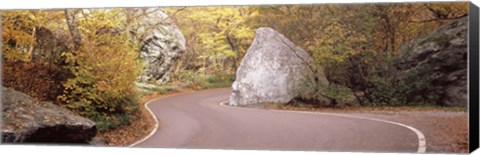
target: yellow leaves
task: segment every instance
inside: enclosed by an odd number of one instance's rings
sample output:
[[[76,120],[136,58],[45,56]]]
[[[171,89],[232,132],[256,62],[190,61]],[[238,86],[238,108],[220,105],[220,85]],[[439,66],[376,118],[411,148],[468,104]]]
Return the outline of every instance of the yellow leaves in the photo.
[[[177,12],[178,8],[166,8],[167,12],[176,14],[171,18],[173,18],[187,40],[187,47],[186,58],[194,58],[187,64],[194,66],[205,66],[209,72],[215,71],[215,68],[223,67],[226,63],[236,63],[231,61],[246,51],[252,40],[255,34],[255,30],[252,25],[248,20],[260,12],[245,7],[231,6],[225,6],[221,7],[187,7],[186,9]]]
[[[80,29],[83,45],[79,50],[72,51],[66,47],[60,51],[59,56],[64,58],[67,65],[49,64],[48,68],[52,67],[54,69],[66,67],[73,77],[58,82],[64,84],[63,94],[51,98],[51,100],[56,100],[66,104],[71,109],[79,114],[83,115],[95,120],[106,118],[109,120],[119,120],[116,115],[120,114],[126,116],[135,109],[136,104],[135,99],[135,82],[142,68],[141,62],[138,58],[139,45],[130,38],[128,31],[121,29],[125,27],[120,14],[121,9],[115,9],[107,10],[97,9],[95,10],[75,10],[76,23]],[[64,12],[54,10],[48,11],[36,10],[34,11],[2,11],[2,35],[3,39],[2,52],[7,61],[30,61],[32,50],[36,45],[37,41],[35,36],[37,32],[42,32],[39,34],[51,33],[66,44],[71,44],[70,40]],[[102,29],[109,29],[114,28],[114,32],[108,30],[101,33],[97,32]],[[57,83],[51,85],[55,90],[60,89]],[[47,38],[48,43],[57,44],[54,40]],[[45,64],[46,61],[38,60],[38,64]],[[70,74],[66,71],[61,70],[63,75]],[[37,31],[40,28],[45,31]],[[55,71],[54,75],[59,75]],[[42,86],[46,84],[42,81]],[[44,90],[55,92],[54,90]],[[38,66],[44,68],[44,66]]]
[[[88,31],[83,31],[83,45],[80,49],[74,53],[70,52],[64,52],[61,56],[65,56],[72,72],[76,76],[72,79],[69,79],[64,86],[68,90],[60,99],[68,102],[71,109],[86,115],[101,114],[96,110],[103,109],[110,112],[116,112],[115,109],[119,106],[124,107],[125,98],[128,98],[135,94],[134,83],[142,68],[141,63],[138,59],[138,53],[139,45],[128,40],[128,32],[123,31],[117,34],[105,33],[97,33],[96,31],[113,22],[99,22],[91,21],[89,17],[84,19],[89,19],[84,22],[80,22],[79,26],[83,29],[88,29]],[[89,13],[98,17],[106,18],[113,15],[108,11],[90,11]]]
[[[68,102],[68,100],[66,99],[68,99],[66,95],[61,95],[57,97],[57,100],[63,102]]]
[[[53,27],[58,28],[58,21],[62,21],[57,15],[59,11],[41,11],[43,10],[29,11],[20,10],[18,11],[5,11],[1,12],[2,18],[2,26],[3,48],[2,52],[9,62],[10,61],[20,60],[21,61],[30,61],[31,55],[31,51],[36,43],[35,35],[37,27],[45,27],[49,29]],[[63,18],[64,16],[60,17]]]
[[[234,51],[227,49],[223,51],[223,54],[228,57],[237,57],[237,55]]]

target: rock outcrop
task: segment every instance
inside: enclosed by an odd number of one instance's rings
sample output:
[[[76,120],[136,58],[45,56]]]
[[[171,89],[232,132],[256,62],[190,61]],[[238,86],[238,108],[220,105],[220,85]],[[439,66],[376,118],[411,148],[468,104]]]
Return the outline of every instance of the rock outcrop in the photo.
[[[36,42],[35,46],[32,51],[32,60],[34,61],[47,62],[51,64],[57,64],[62,63],[64,58],[61,57],[61,53],[69,50],[68,49],[68,48],[66,44],[65,45],[65,40],[60,39],[55,36],[54,32],[44,27],[36,27],[35,30],[35,35]]]
[[[66,79],[74,76],[66,65],[66,57],[62,56],[62,53],[69,51],[67,44],[68,44],[69,33],[62,33],[63,30],[51,29],[41,26],[32,27],[31,24],[23,25],[21,21],[14,21],[19,22],[17,30],[22,31],[27,34],[32,34],[32,38],[35,43],[34,46],[27,46],[19,43],[23,41],[15,37],[8,37],[5,45],[11,48],[22,52],[20,53],[27,54],[31,58],[27,61],[19,61],[19,58],[11,59],[4,59],[2,69],[2,85],[25,93],[39,100],[55,100],[60,95],[64,93],[63,85],[68,80]],[[34,21],[29,18],[34,16],[29,16],[27,21],[32,22]]]
[[[135,28],[136,32],[133,32],[142,40],[140,57],[146,62],[144,70],[140,78],[140,82],[152,82],[160,84],[169,80],[169,75],[175,62],[185,53],[186,47],[185,48],[186,41],[182,33],[162,8],[149,8],[147,9],[141,9],[135,10],[137,14],[145,14],[138,19],[136,19],[140,24]]]
[[[2,143],[83,143],[87,144],[96,134],[96,127],[94,122],[85,118],[78,116],[67,110],[48,102],[40,102],[23,93],[2,87],[2,127],[1,131],[2,137]]]
[[[286,103],[300,95],[298,90],[302,89],[305,85],[306,80],[312,80],[314,73],[309,66],[312,62],[312,57],[304,50],[296,46],[284,36],[271,28],[259,28],[254,39],[252,44],[244,57],[236,74],[236,79],[232,86],[233,90],[229,100],[229,105],[242,105],[262,103]],[[326,85],[327,81],[322,71],[322,76],[318,76],[320,82]]]
[[[447,106],[467,106],[467,69],[468,17],[465,17],[449,24],[443,25],[424,37],[412,41],[402,47],[402,52],[397,66],[401,71],[401,75],[407,78],[413,76],[417,78],[422,78],[427,79],[428,84],[431,86],[433,91],[438,95],[437,104]]]

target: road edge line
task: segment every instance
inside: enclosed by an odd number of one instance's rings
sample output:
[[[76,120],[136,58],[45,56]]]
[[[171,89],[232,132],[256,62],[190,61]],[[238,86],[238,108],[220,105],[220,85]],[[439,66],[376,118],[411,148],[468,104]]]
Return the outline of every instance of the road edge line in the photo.
[[[268,109],[268,111],[286,112],[301,113],[313,114],[326,115],[351,118],[367,120],[380,122],[392,124],[407,128],[408,129],[412,131],[417,135],[418,141],[418,148],[417,153],[425,153],[427,148],[426,141],[426,139],[423,133],[419,130],[411,126],[396,122],[379,119],[373,118],[364,117],[347,115],[343,114],[338,114],[319,112],[299,111],[286,110],[282,110]],[[248,110],[260,110],[258,109],[253,109],[245,108],[234,106],[226,105],[227,102],[228,104],[228,100],[222,102],[220,102],[220,105],[224,107]]]
[[[149,107],[148,109],[148,105],[154,101],[158,100],[159,99],[161,98],[156,98],[154,99],[153,99],[144,104],[144,106],[153,118],[155,122],[155,125],[151,132],[146,136],[143,139],[139,140],[134,143],[129,145],[128,147],[134,147],[134,146],[139,144],[145,141],[151,137],[155,134],[159,127],[159,122],[156,116],[150,109]]]

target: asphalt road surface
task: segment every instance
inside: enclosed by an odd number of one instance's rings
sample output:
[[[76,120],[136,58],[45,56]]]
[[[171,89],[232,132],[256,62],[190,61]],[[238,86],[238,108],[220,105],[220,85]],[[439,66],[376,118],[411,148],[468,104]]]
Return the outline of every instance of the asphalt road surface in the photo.
[[[215,89],[209,90],[185,93],[167,97],[151,102],[148,106],[158,119],[159,123],[159,128],[152,136],[134,147],[175,148],[237,149],[256,150],[297,150],[308,151],[385,152],[417,152],[419,143],[416,133],[406,127],[377,121],[317,114],[296,112],[290,112],[271,110],[222,106],[218,104],[228,99],[231,89]]]

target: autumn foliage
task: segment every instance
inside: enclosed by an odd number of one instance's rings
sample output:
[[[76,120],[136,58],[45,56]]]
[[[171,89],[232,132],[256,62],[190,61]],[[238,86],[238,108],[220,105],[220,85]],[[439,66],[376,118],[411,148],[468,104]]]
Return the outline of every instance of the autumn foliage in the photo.
[[[423,94],[424,98],[417,100],[408,100],[409,95],[417,93],[411,90],[428,89],[421,79],[409,79],[399,82],[394,80],[394,57],[400,53],[400,46],[415,38],[433,31],[436,27],[467,15],[467,3],[459,3],[351,4],[270,6],[179,7],[165,8],[170,17],[181,30],[187,41],[187,51],[174,66],[172,82],[167,84],[189,84],[194,88],[229,87],[233,81],[235,73],[252,40],[258,27],[271,27],[283,34],[314,57],[314,66],[318,68],[322,67],[330,84],[327,88],[318,88],[319,92],[310,96],[303,96],[307,99],[320,95],[330,98],[332,102],[313,102],[318,106],[370,106],[422,104],[429,103],[435,95]],[[2,53],[4,60],[3,85],[24,92],[41,100],[53,101],[97,122],[100,130],[105,131],[131,122],[130,116],[138,111],[139,104],[135,84],[138,76],[142,71],[142,62],[138,57],[141,42],[134,32],[146,30],[135,30],[135,26],[141,24],[136,19],[143,14],[137,14],[131,9],[75,9],[67,10],[2,11]],[[314,83],[305,87],[318,87]]]
[[[138,96],[134,88],[136,80],[141,70],[141,63],[138,57],[139,46],[137,42],[131,41],[126,31],[115,33],[98,33],[106,28],[112,28],[118,25],[120,21],[98,20],[104,18],[112,18],[118,15],[118,11],[111,11],[93,10],[80,16],[80,10],[74,10],[78,20],[73,25],[81,31],[81,43],[78,49],[74,48],[76,46],[69,35],[67,25],[63,11],[25,11],[5,12],[3,20],[4,27],[3,32],[5,63],[4,81],[5,85],[27,93],[42,100],[56,101],[55,103],[65,106],[72,110],[97,122],[98,128],[102,131],[110,129],[130,122],[129,115],[138,111]],[[53,49],[57,45],[50,45],[46,47],[40,47],[41,42],[52,42],[57,41],[66,44],[69,47],[57,52]],[[38,32],[40,26],[45,27],[50,30],[56,35],[46,40],[40,36],[35,36]],[[45,57],[58,59],[52,62],[39,56],[35,62],[35,55],[49,55]],[[55,53],[58,57],[52,57]],[[49,14],[57,16],[50,17]]]

